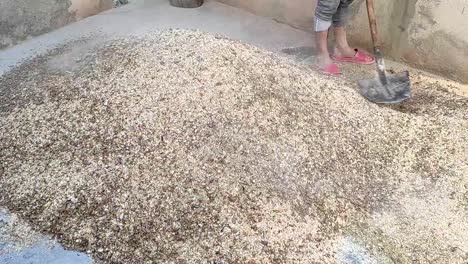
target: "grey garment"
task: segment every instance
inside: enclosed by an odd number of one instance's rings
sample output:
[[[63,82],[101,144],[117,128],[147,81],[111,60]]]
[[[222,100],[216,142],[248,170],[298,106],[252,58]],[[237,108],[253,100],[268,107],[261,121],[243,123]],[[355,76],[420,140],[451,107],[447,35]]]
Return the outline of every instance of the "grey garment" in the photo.
[[[319,32],[328,31],[332,24],[332,21],[327,21],[320,19],[316,17],[314,17],[314,30],[315,32]]]
[[[326,31],[332,24],[337,27],[345,25],[347,17],[349,13],[349,5],[355,0],[318,0],[318,1],[315,13],[315,26],[314,31]]]

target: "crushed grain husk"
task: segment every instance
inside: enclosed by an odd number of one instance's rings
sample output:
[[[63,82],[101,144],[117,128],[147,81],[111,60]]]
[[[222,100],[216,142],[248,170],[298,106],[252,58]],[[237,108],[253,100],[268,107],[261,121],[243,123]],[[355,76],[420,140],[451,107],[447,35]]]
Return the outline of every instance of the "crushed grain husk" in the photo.
[[[466,259],[467,231],[468,141],[468,103],[466,98],[436,90],[438,101],[432,100],[426,89],[416,89],[416,99],[401,106],[391,108],[371,104],[358,95],[353,84],[319,75],[285,58],[235,41],[197,31],[168,30],[133,39],[114,40],[79,59],[73,71],[53,69],[47,63],[53,58],[68,51],[66,46],[24,64],[0,79],[0,203],[29,221],[40,231],[53,234],[69,247],[88,252],[104,263],[334,263],[341,237],[352,234],[362,240],[371,250],[385,254],[398,263],[452,260],[461,263]],[[402,205],[422,205],[421,201],[431,206],[427,211]],[[440,220],[432,227],[427,215]],[[449,213],[451,225],[440,218]],[[440,199],[430,200],[431,193],[437,193]],[[445,235],[436,238],[433,229]],[[450,205],[444,205],[444,199],[451,199]],[[448,186],[451,192],[449,198],[445,197]]]

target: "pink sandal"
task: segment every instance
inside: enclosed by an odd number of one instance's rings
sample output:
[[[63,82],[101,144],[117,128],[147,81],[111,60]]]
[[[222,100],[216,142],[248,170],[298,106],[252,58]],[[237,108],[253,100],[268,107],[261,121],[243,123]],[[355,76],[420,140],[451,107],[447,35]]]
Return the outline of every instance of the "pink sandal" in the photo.
[[[372,64],[375,62],[375,58],[371,55],[365,52],[360,51],[357,49],[355,49],[356,53],[354,57],[332,57],[333,59],[334,60],[338,62],[346,62],[355,63],[363,65],[367,65]]]
[[[332,63],[332,64],[327,65],[323,67],[320,67],[321,72],[328,75],[341,75],[342,73],[340,69],[336,63]]]

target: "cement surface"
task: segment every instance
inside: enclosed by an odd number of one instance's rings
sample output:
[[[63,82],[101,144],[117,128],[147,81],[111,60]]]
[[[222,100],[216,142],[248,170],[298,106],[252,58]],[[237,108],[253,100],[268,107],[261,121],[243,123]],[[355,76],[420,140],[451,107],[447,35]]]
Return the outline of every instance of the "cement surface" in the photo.
[[[49,241],[45,241],[19,252],[6,255],[0,255],[0,262],[6,264],[74,264],[92,264],[92,259],[88,256],[82,253],[71,251],[65,250],[60,245],[56,244],[52,246],[48,245]]]
[[[2,0],[0,3],[0,49],[13,46],[25,40],[45,33],[64,26],[68,24],[89,16],[97,14],[105,10],[113,8],[114,4],[114,0],[75,0],[71,1],[65,0]]]
[[[0,263],[5,264],[90,264],[94,261],[86,254],[74,251],[66,250],[53,239],[43,236],[35,232],[25,223],[20,220],[15,216],[10,214],[4,210],[0,209]]]

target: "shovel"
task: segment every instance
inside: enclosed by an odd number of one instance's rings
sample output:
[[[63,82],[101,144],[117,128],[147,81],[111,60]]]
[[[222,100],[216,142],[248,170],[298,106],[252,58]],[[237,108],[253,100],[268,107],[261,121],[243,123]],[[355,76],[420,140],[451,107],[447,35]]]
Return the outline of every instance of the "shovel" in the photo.
[[[366,0],[370,27],[374,48],[378,76],[371,79],[363,80],[358,81],[360,89],[360,93],[371,102],[382,104],[392,104],[399,103],[411,97],[411,86],[409,76],[409,72],[407,71],[395,74],[387,74],[383,57],[380,48],[380,41],[378,36],[376,18],[374,8],[374,0]]]

